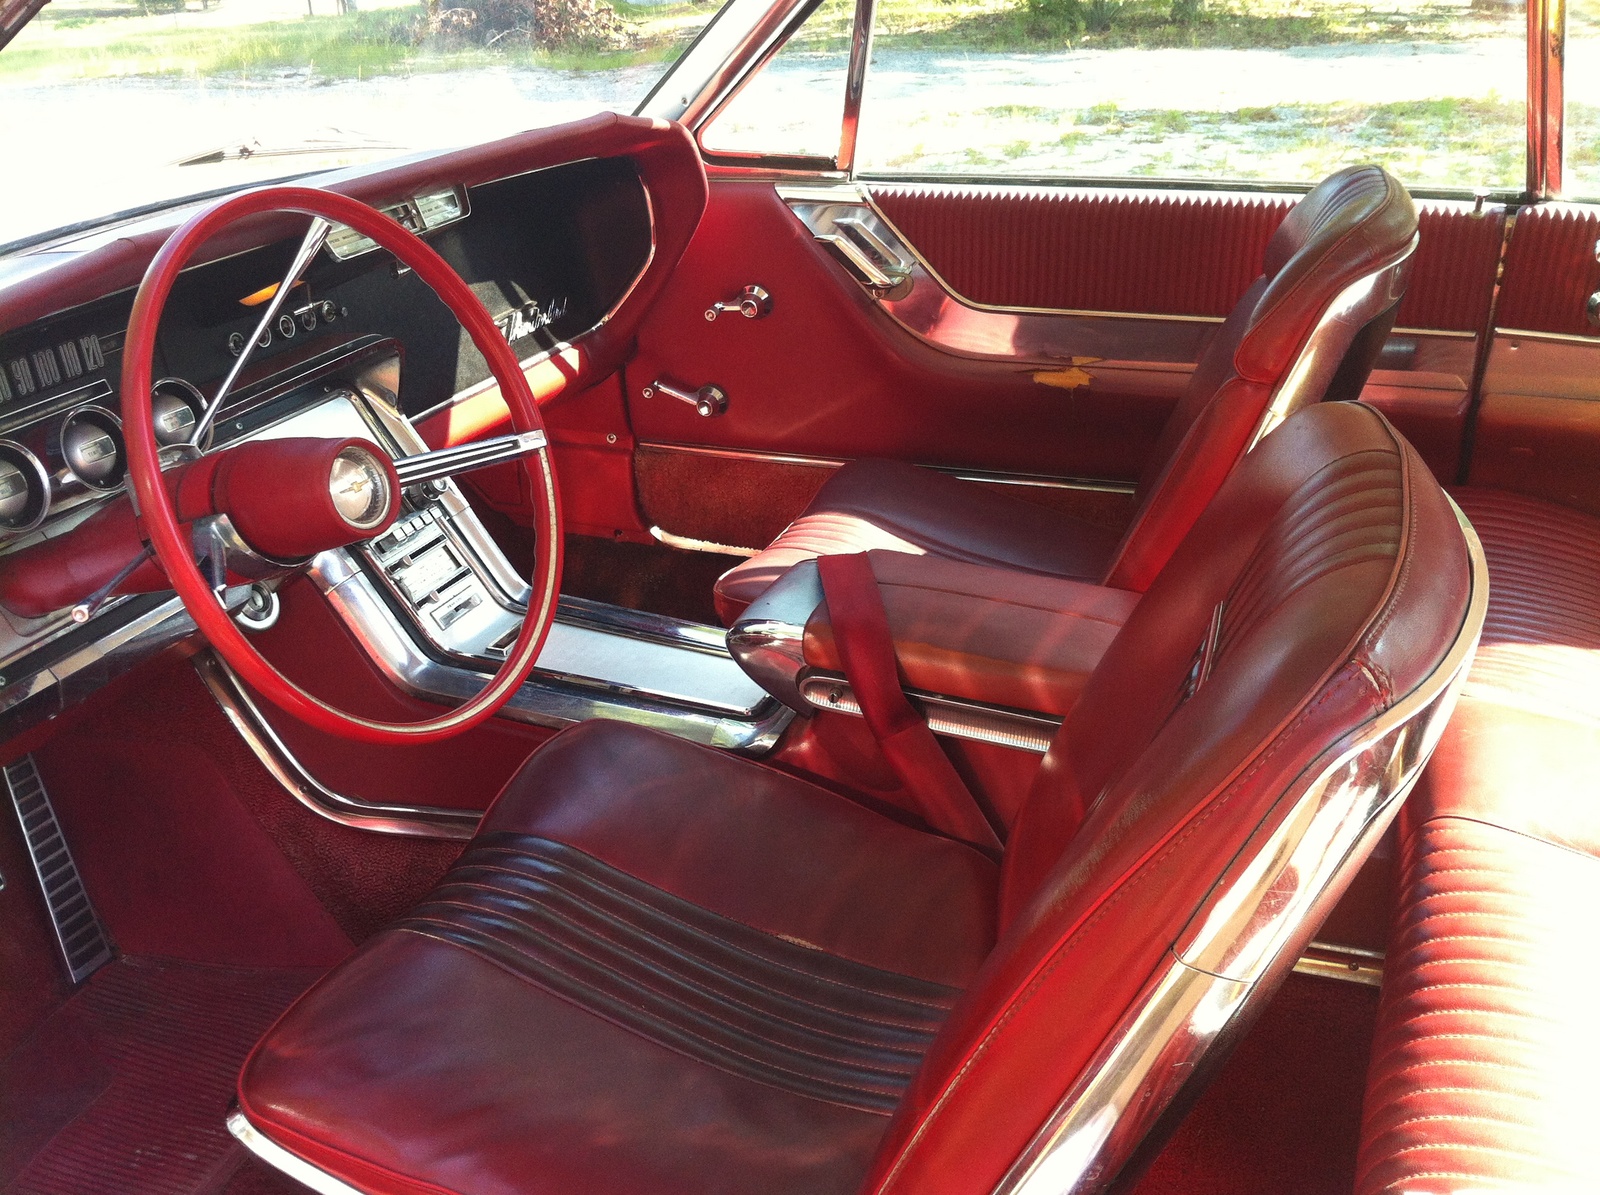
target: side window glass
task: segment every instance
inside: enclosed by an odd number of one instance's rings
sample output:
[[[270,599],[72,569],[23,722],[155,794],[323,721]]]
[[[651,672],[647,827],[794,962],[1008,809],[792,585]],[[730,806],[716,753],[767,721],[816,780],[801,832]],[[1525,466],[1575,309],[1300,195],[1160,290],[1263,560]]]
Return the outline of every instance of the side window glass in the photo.
[[[1412,187],[1521,189],[1525,177],[1525,12],[1497,0],[1376,7],[1347,0],[1021,0],[1010,3],[929,3],[925,0],[879,0],[873,59],[864,97],[856,167],[863,174],[1226,180],[1307,183],[1354,162],[1381,162]]]
[[[700,131],[700,142],[707,152],[783,156],[835,157],[839,148],[850,37],[855,9],[854,0],[825,0],[800,29]]]
[[[1600,0],[1569,0],[1564,79],[1566,101],[1565,134],[1565,158],[1563,188],[1566,194],[1575,198],[1600,199]]]

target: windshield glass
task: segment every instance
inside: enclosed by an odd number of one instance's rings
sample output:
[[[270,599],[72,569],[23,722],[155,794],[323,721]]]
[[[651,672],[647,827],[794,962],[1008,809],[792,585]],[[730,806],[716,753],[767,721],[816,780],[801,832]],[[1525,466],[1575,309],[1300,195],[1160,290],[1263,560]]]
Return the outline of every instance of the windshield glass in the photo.
[[[0,214],[0,246],[143,205],[422,150],[470,144],[607,110],[631,111],[716,11],[715,3],[606,3],[601,0],[398,0],[53,0],[0,54],[0,156],[9,184]]]

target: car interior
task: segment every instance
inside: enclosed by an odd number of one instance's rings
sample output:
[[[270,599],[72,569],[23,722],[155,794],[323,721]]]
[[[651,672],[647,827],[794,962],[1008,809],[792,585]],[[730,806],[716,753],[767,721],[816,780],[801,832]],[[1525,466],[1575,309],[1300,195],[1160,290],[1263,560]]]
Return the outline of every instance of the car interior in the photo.
[[[1600,1183],[1588,917],[1600,891],[1600,206],[1560,201],[1538,153],[1526,196],[1430,194],[1379,165],[1349,164],[1302,188],[877,179],[852,170],[853,114],[827,162],[714,149],[705,132],[817,6],[733,0],[630,116],[617,113],[186,201],[0,253],[0,762],[16,817],[0,818],[0,1191],[246,1195],[479,1192],[1206,1193],[1588,1190]]]

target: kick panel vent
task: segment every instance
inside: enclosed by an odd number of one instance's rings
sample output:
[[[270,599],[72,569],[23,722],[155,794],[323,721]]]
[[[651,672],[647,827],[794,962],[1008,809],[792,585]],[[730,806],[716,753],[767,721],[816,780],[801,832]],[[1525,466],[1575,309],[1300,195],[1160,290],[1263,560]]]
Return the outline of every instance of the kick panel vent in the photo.
[[[114,957],[112,949],[83,885],[31,754],[4,768],[5,778],[72,982],[80,982]]]

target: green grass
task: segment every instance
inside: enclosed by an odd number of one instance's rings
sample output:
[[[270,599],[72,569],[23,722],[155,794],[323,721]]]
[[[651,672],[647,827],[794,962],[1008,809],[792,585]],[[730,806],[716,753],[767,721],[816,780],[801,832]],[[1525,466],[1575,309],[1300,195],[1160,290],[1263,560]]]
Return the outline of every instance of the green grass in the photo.
[[[469,46],[445,48],[416,44],[411,30],[421,6],[357,12],[344,16],[316,16],[246,25],[207,24],[198,12],[179,19],[140,16],[131,10],[127,16],[90,15],[68,8],[28,28],[0,57],[0,83],[52,82],[109,77],[178,75],[260,77],[308,69],[318,76],[340,79],[475,68],[522,63],[558,69],[592,71],[669,61],[681,53],[696,28],[710,17],[711,7],[686,3],[654,8],[621,3],[618,12],[631,21],[638,12],[650,13],[649,26],[640,28],[629,50],[549,51],[515,47],[499,51]]]
[[[1287,105],[1222,112],[1119,109],[1113,105],[1055,112],[1049,119],[976,123],[967,113],[932,114],[883,160],[871,162],[874,169],[1041,174],[1062,173],[1280,181],[1316,178],[1358,161],[1379,161],[1413,184],[1434,186],[1517,185],[1522,167],[1523,104],[1519,101],[1462,100],[1365,104]],[[1568,127],[1581,132],[1569,141],[1569,170],[1588,170],[1589,193],[1600,191],[1600,110],[1576,105]],[[941,153],[944,144],[965,144],[959,158]]]

